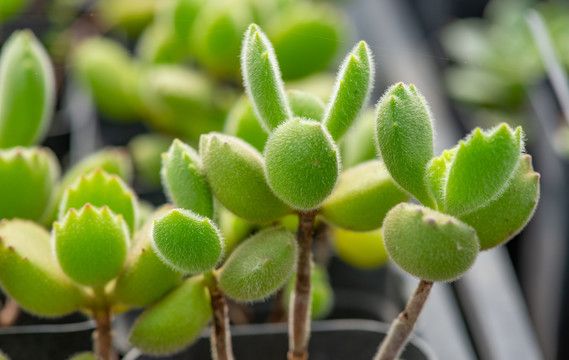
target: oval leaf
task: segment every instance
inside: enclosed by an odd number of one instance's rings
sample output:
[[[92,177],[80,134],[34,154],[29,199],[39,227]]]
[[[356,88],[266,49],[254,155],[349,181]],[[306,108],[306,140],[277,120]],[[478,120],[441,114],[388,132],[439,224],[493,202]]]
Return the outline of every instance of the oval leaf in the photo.
[[[81,290],[62,271],[52,254],[50,243],[50,234],[42,227],[30,221],[15,219],[13,220],[0,222],[0,281],[4,290],[26,310],[42,316],[61,316],[79,309],[86,304],[86,300]]]
[[[296,118],[280,126],[269,139],[265,148],[266,174],[269,185],[275,194],[283,201],[295,209],[304,210],[310,210],[319,207],[332,191],[336,183],[340,167],[339,153],[332,138],[320,123]]]
[[[152,230],[153,246],[162,260],[167,264],[180,271],[191,273],[200,273],[214,268],[223,256],[224,242],[219,231],[210,219],[202,217],[188,210],[175,209],[170,211],[165,215],[155,220]]]
[[[187,280],[152,307],[149,308],[135,321],[128,341],[133,345],[145,353],[160,355],[170,354],[179,351],[188,346],[196,339],[211,319],[212,313],[209,293],[201,277],[194,277]]]
[[[257,25],[251,24],[246,32],[243,42],[241,54],[241,64],[243,80],[245,89],[248,96],[258,117],[269,132],[293,117],[284,88],[277,60],[272,45],[265,35]]]
[[[404,270],[412,275],[424,280],[447,282],[456,280],[468,270],[476,259],[479,249],[479,243],[475,229],[455,218],[421,206],[407,203],[403,203],[396,206],[387,214],[383,226],[384,243],[389,257]]]
[[[363,269],[369,269],[376,268],[386,263],[389,259],[383,241],[382,229],[377,229],[365,232],[354,232],[334,227],[332,235],[333,247],[338,257],[352,266]]]
[[[241,301],[254,301],[264,299],[278,290],[291,276],[296,259],[297,247],[293,234],[282,228],[270,228],[262,231],[249,238],[235,249],[222,268],[219,277],[219,285],[228,297]]]
[[[200,153],[203,159],[203,166],[215,197],[228,209],[245,220],[255,223],[264,223],[276,220],[289,212],[290,208],[273,194],[267,183],[264,173],[264,163],[261,154],[251,146],[240,139],[215,133],[200,137]]]
[[[356,119],[367,102],[373,86],[374,73],[375,67],[369,47],[364,41],[360,41],[352,50],[345,59],[340,68],[337,78],[335,87],[325,113],[324,123],[334,140],[338,141],[345,133]]]
[[[342,173],[339,178],[338,184],[332,193],[326,200],[322,206],[320,214],[329,222],[336,226],[353,231],[369,231],[381,227],[384,217],[391,208],[401,202],[407,201],[409,197],[405,191],[395,184],[382,162],[378,160],[374,160],[361,164]]]
[[[300,117],[314,120],[318,121],[322,121],[324,114],[325,106],[321,99],[310,93],[305,91],[297,90],[288,90],[287,94],[293,115],[296,117]]]
[[[380,100],[378,104],[376,118],[376,141],[383,160],[393,179],[402,187],[413,195],[425,206],[433,207],[434,203],[429,193],[425,178],[427,165],[433,156],[433,135],[431,115],[424,98],[413,85],[407,85],[400,83],[390,87]]]

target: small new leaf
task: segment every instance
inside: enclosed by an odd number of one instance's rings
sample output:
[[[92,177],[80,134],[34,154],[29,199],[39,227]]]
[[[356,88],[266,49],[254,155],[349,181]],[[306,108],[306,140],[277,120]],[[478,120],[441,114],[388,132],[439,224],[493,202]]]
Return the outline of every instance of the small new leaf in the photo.
[[[281,124],[292,118],[292,113],[284,88],[277,60],[272,45],[265,35],[257,25],[251,24],[245,34],[242,47],[241,56],[241,63],[244,86],[248,96],[258,117],[266,128],[270,132]]]
[[[358,116],[366,103],[373,87],[374,71],[375,69],[372,57],[371,51],[365,42],[361,41],[352,50],[345,59],[339,70],[334,91],[328,104],[324,118],[324,123],[333,138],[337,141],[342,137]]]

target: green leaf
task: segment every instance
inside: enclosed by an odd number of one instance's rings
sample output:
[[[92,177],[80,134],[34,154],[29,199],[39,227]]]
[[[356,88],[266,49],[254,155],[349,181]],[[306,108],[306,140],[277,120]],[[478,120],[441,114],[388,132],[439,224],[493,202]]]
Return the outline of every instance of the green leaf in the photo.
[[[67,360],[100,360],[100,359],[95,353],[89,352],[84,352],[72,356]]]
[[[382,232],[381,228],[365,232],[355,232],[338,228],[333,228],[331,238],[336,255],[342,260],[354,267],[362,269],[370,269],[377,268],[385,264],[389,259],[384,245]]]
[[[325,70],[335,56],[340,46],[343,42],[347,31],[345,21],[337,11],[326,4],[318,4],[306,2],[296,2],[275,14],[268,25],[267,32],[273,41],[275,51],[285,79],[297,79]]]
[[[424,98],[413,85],[406,85],[401,82],[390,87],[380,100],[377,107],[376,128],[376,141],[383,160],[393,179],[402,187],[413,195],[425,206],[433,207],[434,203],[427,186],[425,177],[428,163],[433,156],[433,135],[431,114]]]
[[[342,163],[343,168],[346,169],[354,166],[360,163],[377,158],[378,156],[374,137],[369,135],[374,133],[375,123],[375,113],[370,109],[364,111],[345,135],[340,143]]]
[[[160,299],[167,293],[179,284],[182,274],[178,271],[174,270],[160,259],[151,245],[152,240],[151,231],[154,219],[165,214],[172,206],[165,205],[154,212],[149,220],[142,229],[138,231],[134,239],[134,246],[131,248],[124,266],[117,278],[113,291],[113,297],[114,301],[131,306],[142,307],[148,306]]]
[[[0,219],[18,218],[39,221],[45,216],[60,169],[55,155],[47,148],[25,148],[18,147],[7,150],[0,150]]]
[[[3,290],[20,304],[27,311],[43,316],[61,316],[79,309],[86,305],[86,298],[79,287],[74,284],[63,272],[53,256],[50,244],[50,234],[42,227],[30,221],[16,219],[9,221],[5,220],[0,223],[0,280]]]
[[[401,268],[412,275],[424,280],[446,282],[454,281],[464,274],[474,262],[478,254],[480,245],[474,229],[456,218],[419,205],[403,203],[396,206],[387,214],[383,226],[383,234],[385,246],[389,257]]]
[[[445,212],[450,214],[457,215],[472,211],[479,207],[483,206],[500,195],[518,163],[518,159],[523,148],[523,138],[522,131],[519,127],[514,131],[507,124],[502,124],[484,133],[478,128],[465,140],[460,142],[449,166],[445,189]]]
[[[254,301],[263,299],[278,291],[291,276],[296,260],[297,247],[294,235],[283,228],[270,228],[262,231],[254,235],[237,247],[222,267],[219,277],[219,285],[226,295],[239,301]]]
[[[0,23],[18,14],[26,8],[30,2],[30,0],[2,0],[0,10]]]
[[[442,155],[439,157],[434,157],[428,165],[426,178],[429,188],[431,194],[435,200],[438,209],[444,209],[445,193],[445,186],[449,168],[453,158],[456,153],[457,147],[449,150],[444,150]]]
[[[201,277],[194,277],[188,279],[153,306],[149,308],[138,318],[133,326],[129,339],[130,343],[145,353],[160,355],[170,354],[179,351],[188,346],[196,339],[211,319],[212,313],[209,293]]]
[[[325,107],[324,103],[319,98],[312,94],[308,92],[299,90],[288,90],[287,94],[293,115],[293,116],[305,118],[314,120],[318,121],[322,121],[324,115]]]
[[[138,211],[138,203],[136,195],[118,176],[108,174],[100,169],[81,177],[70,187],[66,191],[60,204],[59,215],[59,219],[63,218],[69,209],[73,209],[78,210],[88,203],[96,207],[101,207],[106,206],[116,214],[122,215],[128,226],[131,234],[133,234],[138,225],[139,216]]]
[[[248,96],[241,96],[233,106],[229,112],[224,126],[223,133],[229,135],[237,137],[245,141],[255,147],[258,151],[262,152],[268,137],[268,133],[261,125],[255,114],[252,106],[247,97]]]
[[[340,68],[336,82],[335,87],[326,110],[324,119],[324,123],[334,140],[338,141],[345,133],[356,119],[367,102],[373,86],[375,67],[369,47],[364,41],[360,41],[352,50],[345,59]]]
[[[174,269],[188,273],[199,273],[213,269],[222,258],[224,249],[224,242],[218,229],[210,219],[200,216],[188,210],[174,209],[158,219],[154,220],[154,225],[152,230],[153,246],[157,253],[163,261]]]
[[[394,206],[409,199],[408,194],[395,184],[382,162],[378,160],[373,160],[359,165],[344,172],[339,177],[337,186],[323,204],[320,213],[327,221],[336,226],[353,231],[369,231],[381,227],[384,218],[388,211]]]
[[[261,154],[251,146],[240,139],[216,133],[204,135],[200,138],[200,151],[206,175],[216,198],[228,209],[240,217],[253,223],[264,223],[276,220],[290,211],[289,207],[273,194],[267,183],[264,173],[264,162]]]
[[[88,203],[78,211],[71,209],[62,221],[54,223],[53,235],[55,255],[63,271],[72,279],[79,284],[92,287],[104,285],[118,275],[123,266],[129,245],[129,235],[127,226],[122,216],[113,214],[107,206],[99,210]]]
[[[129,54],[121,45],[107,38],[90,37],[74,49],[71,58],[71,66],[81,82],[89,91],[93,97],[99,109],[109,117],[119,120],[131,120],[138,118],[138,111],[133,105],[136,100],[132,97],[137,94],[136,89],[137,73]]]
[[[224,256],[227,257],[240,242],[250,235],[255,228],[255,225],[235,215],[220,204],[218,208],[218,219],[217,221],[225,242],[225,252]]]
[[[237,77],[239,73],[239,63],[234,60],[239,57],[242,35],[248,24],[253,20],[252,15],[246,6],[240,6],[231,0],[207,1],[197,14],[194,24],[191,31],[191,46],[197,59],[208,69],[214,74],[218,76],[226,77],[230,76]]]
[[[16,146],[28,146],[42,142],[49,127],[55,106],[55,96],[56,90],[54,69],[46,50],[30,30],[15,31],[4,44],[0,58],[0,148],[8,148]]]
[[[540,175],[533,171],[530,155],[522,155],[519,160],[520,164],[516,170],[514,175],[501,195],[487,205],[471,212],[460,216],[460,219],[471,226],[476,229],[481,246],[481,250],[486,250],[503,244],[512,238],[522,230],[532,217],[537,205],[539,199],[540,189],[539,181]]]
[[[265,35],[257,25],[253,24],[246,31],[242,46],[241,57],[241,62],[243,81],[246,92],[252,104],[258,119],[262,119],[262,124],[269,132],[273,130],[281,124],[292,118],[292,112],[285,91],[276,57],[272,45]]]
[[[213,199],[210,187],[205,176],[199,156],[195,150],[176,138],[172,143],[167,153],[163,155],[161,175],[164,188],[168,197],[175,205],[192,211],[199,215],[211,218],[213,217]]]
[[[172,138],[163,134],[153,133],[143,133],[132,138],[128,144],[129,153],[131,154],[136,174],[142,182],[150,187],[159,187],[161,182],[160,172],[162,164],[162,153],[167,152],[172,142]]]
[[[310,210],[319,207],[332,191],[336,183],[340,168],[340,162],[338,150],[333,140],[322,124],[314,121],[295,118],[280,126],[269,139],[265,147],[266,175],[269,185],[275,194],[283,201],[295,209],[304,210]]]

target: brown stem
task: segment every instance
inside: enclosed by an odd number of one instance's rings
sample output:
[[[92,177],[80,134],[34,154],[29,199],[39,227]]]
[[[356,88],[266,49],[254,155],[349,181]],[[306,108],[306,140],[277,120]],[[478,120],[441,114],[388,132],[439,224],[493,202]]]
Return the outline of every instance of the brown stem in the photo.
[[[299,250],[296,272],[296,277],[295,288],[290,300],[289,339],[289,345],[288,360],[304,360],[308,359],[308,343],[310,331],[310,307],[311,301],[310,297],[311,285],[310,281],[312,256],[311,251],[311,246],[316,212],[312,211],[313,212],[299,213],[299,223],[296,237]]]
[[[7,298],[6,302],[0,311],[0,327],[5,327],[13,325],[16,321],[18,317],[20,312],[20,308],[16,301],[11,298]]]
[[[94,351],[99,358],[103,360],[114,360],[118,359],[113,347],[111,323],[111,314],[110,310],[106,309],[97,312],[94,317],[96,324],[96,329],[93,335],[94,345]]]
[[[286,314],[286,310],[284,304],[284,298],[283,291],[282,289],[277,292],[275,296],[272,310],[267,319],[267,322],[271,323],[275,323],[286,322],[287,319]]]
[[[230,333],[229,328],[228,306],[223,292],[219,287],[215,275],[212,273],[205,276],[210,295],[213,314],[212,320],[213,324],[211,339],[212,356],[214,360],[233,360],[234,358]]]
[[[433,284],[431,281],[421,280],[418,286],[408,302],[405,308],[393,322],[386,337],[383,341],[373,360],[393,360],[398,358],[412,331],[415,323],[427,299]]]

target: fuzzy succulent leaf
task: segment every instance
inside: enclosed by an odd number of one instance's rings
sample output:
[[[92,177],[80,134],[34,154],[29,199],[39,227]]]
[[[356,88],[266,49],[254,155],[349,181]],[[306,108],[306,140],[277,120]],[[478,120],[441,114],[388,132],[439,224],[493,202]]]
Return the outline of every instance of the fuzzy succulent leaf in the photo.
[[[161,182],[162,153],[167,152],[172,142],[172,137],[161,134],[152,132],[138,135],[131,139],[128,144],[128,148],[131,155],[134,167],[137,175],[141,182],[150,186],[158,188]]]
[[[318,4],[311,2],[296,2],[292,5],[284,8],[275,14],[268,25],[267,32],[272,40],[282,70],[283,78],[288,79],[297,79],[325,70],[335,56],[344,39],[344,35],[347,31],[345,23],[339,13],[326,4]]]
[[[139,216],[138,211],[138,203],[137,198],[133,191],[117,176],[108,174],[102,170],[98,169],[88,174],[82,176],[70,187],[65,192],[60,204],[59,214],[59,218],[63,218],[69,209],[73,209],[78,210],[88,203],[96,207],[101,207],[106,206],[116,214],[122,215],[128,226],[131,234],[133,234],[138,225]]]
[[[375,123],[375,113],[370,109],[363,112],[361,116],[357,119],[350,129],[345,135],[339,144],[341,151],[342,165],[344,169],[347,169],[363,162],[377,158],[377,151],[374,137],[369,135],[374,133]]]
[[[60,170],[56,157],[48,148],[23,148],[17,147],[6,150],[0,150],[0,219],[18,218],[39,221],[43,218],[49,205]]]
[[[455,155],[457,148],[455,148],[448,150],[444,150],[442,155],[438,157],[434,157],[428,164],[426,178],[429,188],[431,194],[435,200],[438,209],[444,209],[445,189],[445,185],[449,167],[453,157]]]
[[[225,241],[225,252],[224,256],[227,257],[238,244],[243,240],[255,229],[255,225],[237,216],[227,209],[220,205],[218,208],[218,217],[217,221],[220,229]]]
[[[378,103],[376,117],[376,142],[382,158],[393,179],[402,187],[418,199],[423,205],[432,207],[434,203],[425,180],[427,166],[433,155],[433,132],[431,115],[424,98],[413,85],[406,85],[402,83],[398,83],[389,88]]]
[[[130,343],[145,353],[152,354],[170,354],[178,351],[190,345],[199,335],[211,319],[212,313],[209,293],[201,277],[193,277],[186,280],[157,303],[143,312],[133,325],[129,339]]]
[[[50,234],[42,227],[30,221],[15,219],[9,221],[5,220],[0,223],[0,281],[7,294],[13,298],[26,310],[42,316],[61,316],[79,309],[86,304],[82,292],[64,273],[52,255],[50,240]]]
[[[331,311],[334,303],[334,293],[326,270],[322,265],[314,264],[311,269],[310,284],[311,282],[311,291],[310,295],[311,299],[310,310],[310,315],[312,320],[324,319]],[[284,295],[285,309],[290,310],[290,299],[296,283],[296,277],[294,273],[284,289]]]
[[[507,124],[502,124],[484,133],[478,128],[464,141],[460,142],[449,166],[448,173],[445,184],[445,212],[453,215],[457,215],[472,211],[479,207],[483,206],[499,195],[511,177],[517,165],[520,154],[523,149],[523,135],[520,127],[513,131]]]
[[[283,201],[295,209],[304,210],[310,210],[319,207],[332,191],[336,183],[340,169],[340,162],[339,153],[333,140],[322,124],[314,121],[295,118],[280,126],[276,130],[269,139],[265,147],[266,175],[269,185],[275,194]]]
[[[99,209],[87,204],[78,211],[71,209],[62,220],[54,224],[53,239],[55,255],[63,271],[72,279],[79,284],[92,287],[104,285],[118,275],[125,261],[130,241],[129,232],[126,223],[121,215],[116,215],[107,207]]]
[[[262,127],[260,122],[257,118],[250,102],[246,96],[242,96],[234,105],[230,111],[225,122],[223,133],[240,138],[255,147],[258,151],[262,152],[268,137],[267,131]]]
[[[142,229],[138,231],[134,239],[134,244],[129,253],[124,266],[117,278],[113,292],[113,297],[117,302],[131,306],[142,307],[148,306],[160,299],[177,285],[180,281],[182,277],[182,273],[173,269],[161,260],[154,249],[151,244],[152,241],[151,232],[153,221],[160,216],[165,214],[172,207],[167,205],[160,208],[154,212],[149,220]]]
[[[305,118],[320,121],[324,118],[325,106],[321,99],[314,95],[308,92],[299,90],[288,90],[287,94],[293,115],[293,116]]]
[[[90,92],[100,110],[113,119],[126,120],[135,119],[138,115],[137,110],[134,106],[135,101],[132,97],[136,92],[137,71],[129,54],[121,45],[107,38],[90,37],[74,49],[71,57],[72,67],[81,82]]]
[[[244,87],[258,118],[262,120],[262,124],[269,132],[273,130],[283,123],[292,118],[292,112],[286,95],[277,60],[272,45],[265,35],[257,25],[251,24],[245,33],[241,54],[241,64]]]
[[[512,238],[522,230],[532,217],[538,203],[540,191],[539,179],[540,177],[538,173],[534,172],[529,154],[520,156],[520,164],[505,189],[500,196],[485,206],[466,214],[459,216],[460,219],[471,226],[476,229],[482,250],[486,250],[503,244]]]
[[[339,177],[337,186],[323,204],[320,213],[326,220],[336,226],[353,231],[369,231],[381,227],[384,218],[388,211],[394,206],[409,199],[408,194],[395,184],[382,162],[378,160],[373,160],[361,164],[343,172]]]
[[[152,244],[157,253],[164,262],[175,269],[188,273],[201,273],[214,268],[223,256],[224,242],[220,232],[212,221],[208,218],[202,217],[188,210],[180,209],[173,209],[163,216],[155,220],[152,230]]]
[[[206,175],[215,196],[225,207],[240,217],[253,223],[265,223],[276,220],[290,211],[289,207],[273,194],[265,178],[263,157],[256,149],[240,139],[216,133],[204,135],[200,138],[200,152]]]
[[[176,138],[173,142],[169,150],[163,157],[161,174],[164,188],[168,197],[176,206],[193,211],[199,215],[211,218],[213,217],[213,199],[210,187],[205,176],[198,153],[192,148]]]
[[[239,301],[249,302],[263,299],[271,295],[284,285],[291,275],[296,261],[297,247],[293,234],[283,228],[270,228],[257,233],[238,246],[227,260],[221,270],[219,277],[219,285],[226,295]]]
[[[339,258],[354,267],[362,269],[371,269],[379,267],[383,265],[389,260],[383,240],[382,229],[377,229],[365,232],[355,232],[335,227],[332,231],[332,241],[335,252]]]
[[[345,133],[359,115],[362,109],[366,104],[373,87],[374,71],[375,69],[371,51],[365,42],[361,40],[352,50],[345,59],[339,70],[334,91],[327,106],[324,123],[334,140],[338,141]]]
[[[478,254],[480,245],[474,229],[461,221],[453,217],[422,206],[408,203],[403,203],[396,206],[387,214],[383,226],[383,234],[385,246],[389,257],[401,268],[412,275],[421,279],[429,281],[449,282],[457,279],[465,273],[474,262]]]
[[[49,126],[55,105],[55,76],[53,66],[45,49],[30,30],[15,31],[4,44],[0,58],[0,148],[8,148],[18,146],[29,146],[41,142]]]

